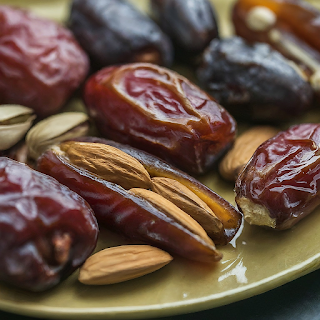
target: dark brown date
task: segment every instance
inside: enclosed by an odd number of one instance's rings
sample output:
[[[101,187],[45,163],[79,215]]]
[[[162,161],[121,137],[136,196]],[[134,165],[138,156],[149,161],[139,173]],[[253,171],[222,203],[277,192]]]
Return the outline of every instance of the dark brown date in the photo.
[[[97,162],[101,163],[100,159],[105,152],[107,146],[103,144],[72,142],[74,143],[67,142],[54,147],[43,154],[38,160],[38,170],[54,177],[59,181],[86,199],[94,211],[97,218],[100,224],[114,231],[122,233],[128,238],[138,240],[151,245],[159,247],[169,252],[174,253],[193,260],[205,262],[212,262],[219,261],[222,256],[215,248],[213,243],[206,234],[204,238],[183,225],[173,217],[168,215],[152,203],[129,192],[118,184],[109,181],[98,172],[93,173],[80,163],[74,164],[69,151],[70,147],[77,148],[77,144],[84,148],[87,146],[92,150],[101,150],[89,159],[84,156],[82,162]],[[119,174],[118,180],[124,180],[126,175]],[[126,172],[127,165],[123,163],[124,172]],[[98,145],[94,148],[92,145]]]
[[[33,108],[39,116],[44,117],[57,112],[84,79],[88,71],[88,59],[86,55],[77,43],[70,31],[51,21],[39,18],[26,11],[6,6],[0,6],[0,104],[19,104]]]
[[[213,40],[203,56],[203,61],[198,71],[199,80],[208,91],[214,97],[232,113],[236,117],[248,120],[269,121],[280,121],[289,119],[302,114],[308,110],[311,104],[313,96],[312,89],[309,84],[286,58],[266,44],[249,44],[237,37],[221,40]]]
[[[164,31],[172,40],[176,48],[178,54],[183,58],[187,56],[193,56],[201,53],[206,47],[212,39],[219,37],[215,11],[208,0],[151,0],[151,9],[155,19]]]
[[[85,86],[84,99],[90,114],[95,121],[100,132],[104,135],[114,140],[132,145],[156,155],[189,172],[202,173],[208,170],[216,160],[230,145],[234,139],[236,126],[235,122],[228,112],[219,105],[206,93],[183,77],[172,71],[150,64],[130,64],[118,67],[110,67],[102,70],[90,78]]]
[[[320,11],[304,0],[238,0],[233,9],[233,13],[232,17],[236,33],[247,40],[253,42],[265,42],[269,44],[288,58],[296,62],[304,71],[316,93],[320,96],[320,42],[319,38],[320,30],[320,26],[319,22],[320,16]]]
[[[133,62],[149,62],[169,66],[173,58],[173,52],[171,43],[169,39],[152,20],[145,16],[126,1],[122,0],[74,0],[72,3],[69,26],[83,48],[87,51],[91,58],[93,65],[99,68],[114,64]]]
[[[211,237],[215,244],[224,245],[231,241],[239,229],[242,221],[242,214],[237,210],[226,200],[194,178],[174,167],[168,163],[157,157],[141,150],[132,147],[128,145],[122,144],[114,141],[96,137],[81,137],[74,140],[79,141],[106,144],[114,147],[126,153],[139,161],[145,168],[151,177],[163,177],[173,179],[179,182],[185,186],[198,196],[201,200],[205,202],[223,224],[223,230],[211,236]]]
[[[51,288],[68,276],[85,261],[95,248],[98,234],[98,226],[92,210],[86,202],[78,195],[52,178],[48,176],[33,170],[22,164],[7,158],[1,157],[0,162],[0,251],[1,258],[0,265],[0,279],[21,288],[33,291],[41,291]]]
[[[320,203],[319,197],[320,191],[320,181],[319,177],[320,167],[320,124],[303,124],[296,125],[287,130],[280,133],[263,144],[258,148],[249,162],[238,178],[235,189],[236,193],[236,201],[243,214],[248,223],[267,226],[278,229],[288,229],[315,209]]]

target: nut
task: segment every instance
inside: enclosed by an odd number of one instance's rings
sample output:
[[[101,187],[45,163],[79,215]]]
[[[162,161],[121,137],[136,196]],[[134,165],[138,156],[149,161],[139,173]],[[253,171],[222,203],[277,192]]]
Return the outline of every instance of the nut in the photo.
[[[69,159],[71,163],[96,175],[100,178],[117,184],[126,189],[137,187],[142,188],[151,188],[152,183],[149,174],[140,162],[134,158],[116,148],[104,144],[70,141],[68,142],[61,143],[60,148],[66,155]]]
[[[139,277],[155,271],[161,268],[167,264],[173,259],[169,254],[162,250],[148,245],[124,245],[103,250],[89,257],[80,269],[79,280],[81,283],[89,285],[101,285],[117,283],[125,281]]]
[[[223,225],[221,221],[217,218],[213,212],[204,201],[203,201],[189,189],[185,186],[179,182],[173,179],[161,177],[155,177],[151,179],[153,183],[152,190],[165,198],[174,204],[189,215],[200,224],[210,237],[219,234],[223,231]]]
[[[0,150],[7,150],[21,140],[31,126],[33,121],[36,117],[33,110],[29,108],[23,106],[17,105],[0,105]]]
[[[265,31],[273,26],[276,22],[277,18],[274,12],[269,9],[269,8],[261,6],[258,6],[254,7],[249,11],[246,19],[246,23],[248,27],[252,30],[261,32]]]
[[[129,190],[129,192],[144,199],[148,201],[157,208],[157,209],[178,222],[186,228],[193,233],[197,235],[202,239],[208,244],[212,246],[213,244],[212,240],[208,236],[204,229],[202,228],[200,224],[185,212],[183,211],[174,204],[160,195],[152,191],[138,188],[134,188]]]
[[[246,131],[236,139],[233,147],[226,155],[221,162],[219,168],[220,174],[226,179],[235,181],[238,175],[250,159],[253,154],[260,144],[276,135],[279,131],[275,128],[267,126],[258,126]]]
[[[52,116],[36,124],[28,133],[26,137],[26,141],[28,148],[28,153],[31,158],[36,159],[51,146],[63,141],[74,138],[84,136],[88,133],[89,129],[89,120],[88,116],[84,113],[80,112],[67,112]]]

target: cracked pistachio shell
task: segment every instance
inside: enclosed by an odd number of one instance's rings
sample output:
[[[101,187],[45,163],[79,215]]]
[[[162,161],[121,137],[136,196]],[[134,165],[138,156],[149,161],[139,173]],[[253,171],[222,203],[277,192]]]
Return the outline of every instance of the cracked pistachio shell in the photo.
[[[28,133],[26,137],[26,141],[28,149],[28,153],[29,157],[36,159],[51,146],[60,142],[78,137],[84,136],[88,134],[89,128],[89,117],[85,113],[79,112],[67,112],[54,115],[43,120],[36,124]]]
[[[33,121],[36,117],[33,110],[29,108],[23,106],[17,105],[0,105],[0,150],[6,150],[13,146],[22,139],[31,126]]]

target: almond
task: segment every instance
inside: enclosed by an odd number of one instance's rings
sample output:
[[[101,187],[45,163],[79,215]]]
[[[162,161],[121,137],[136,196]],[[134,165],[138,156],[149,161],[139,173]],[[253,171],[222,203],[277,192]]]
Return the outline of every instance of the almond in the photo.
[[[69,159],[70,162],[75,165],[92,173],[100,178],[117,184],[126,189],[137,187],[144,188],[151,188],[152,184],[149,174],[140,162],[126,153],[114,147],[105,144],[70,141],[61,143],[60,148]]]
[[[198,222],[193,219],[190,215],[183,211],[174,204],[160,195],[152,191],[138,188],[134,188],[129,190],[129,192],[148,201],[153,205],[160,211],[182,225],[187,229],[198,236],[211,246],[214,245],[212,241],[208,236],[206,232]]]
[[[234,145],[226,155],[221,162],[219,167],[219,171],[223,178],[230,180],[235,181],[238,175],[250,159],[253,154],[258,147],[264,142],[277,134],[280,131],[275,128],[268,126],[256,126],[246,131],[236,139]]]
[[[79,278],[78,278],[81,283],[89,285],[103,285],[117,283],[140,277],[147,274],[155,271],[161,268],[167,264],[173,259],[171,255],[160,249],[147,245],[125,245],[106,249],[105,249],[89,257],[80,269]]]
[[[222,223],[204,201],[203,201],[195,194],[189,189],[185,186],[179,182],[173,179],[161,177],[153,177],[152,180],[152,190],[165,198],[174,204],[189,215],[201,225],[208,235],[209,237],[213,237],[224,232],[224,228]]]

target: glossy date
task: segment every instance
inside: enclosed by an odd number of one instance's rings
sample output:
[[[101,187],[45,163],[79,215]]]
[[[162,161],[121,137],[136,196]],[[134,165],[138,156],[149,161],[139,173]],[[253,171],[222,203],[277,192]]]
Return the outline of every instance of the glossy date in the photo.
[[[207,171],[221,154],[232,144],[235,135],[236,125],[234,120],[229,113],[207,94],[185,78],[170,70],[150,64],[130,64],[121,66],[105,68],[91,77],[85,85],[84,100],[90,114],[96,123],[98,128],[103,135],[114,140],[132,145],[156,155],[170,162],[186,171],[198,174]]]
[[[22,164],[7,158],[0,157],[0,253],[1,257],[0,266],[0,279],[15,286],[32,291],[42,291],[53,287],[68,276],[85,261],[95,248],[98,234],[98,228],[96,220],[90,207],[81,197],[54,179],[48,176],[33,170]]]
[[[93,65],[99,68],[114,64],[133,62],[149,62],[169,66],[173,58],[173,52],[170,40],[152,20],[134,8],[131,4],[124,0],[73,0],[69,22],[69,26],[81,45],[88,53],[91,58]]]
[[[320,138],[320,124],[301,124],[294,126],[270,139],[258,148],[249,162],[238,178],[235,189],[236,193],[236,201],[243,214],[248,223],[267,226],[277,229],[288,229],[315,209],[320,203],[319,199],[320,187],[319,173],[320,171],[320,152],[319,148]]]
[[[293,64],[279,53],[271,48],[269,45],[260,43],[250,44],[239,37],[234,37],[219,41],[219,40],[212,41],[204,53],[202,63],[198,70],[198,77],[204,88],[234,115],[235,117],[247,120],[260,121],[281,121],[296,117],[306,112],[310,108],[313,97],[312,88]]]
[[[88,58],[75,40],[70,31],[51,21],[39,18],[26,11],[8,6],[0,6],[0,104],[20,104],[32,108],[41,117],[45,117],[58,111],[84,79],[88,71]]]
[[[211,40],[219,37],[218,28],[214,9],[208,0],[155,0],[151,0],[151,7],[152,13],[156,20],[164,31],[172,40],[176,48],[177,52],[181,58],[191,57],[200,53],[204,50]]]

